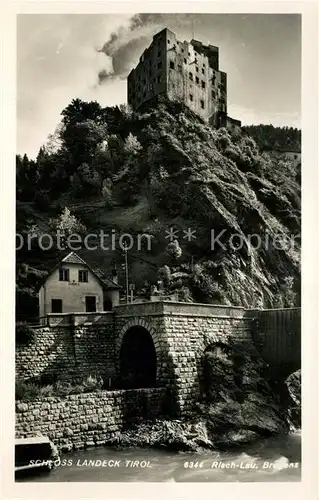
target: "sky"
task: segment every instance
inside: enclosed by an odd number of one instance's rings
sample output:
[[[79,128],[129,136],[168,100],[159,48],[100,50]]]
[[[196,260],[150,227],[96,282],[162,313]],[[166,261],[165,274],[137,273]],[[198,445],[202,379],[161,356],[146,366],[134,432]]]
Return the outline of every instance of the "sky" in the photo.
[[[40,147],[46,142],[48,135],[54,132],[61,119],[60,112],[75,98],[98,101],[102,106],[112,106],[126,102],[126,78],[131,69],[136,65],[142,52],[151,42],[153,35],[165,27],[174,31],[180,40],[197,40],[219,46],[220,60],[220,69],[227,73],[228,89],[228,114],[246,124],[272,124],[276,126],[301,127],[301,16],[294,14],[178,14],[22,14],[18,15],[17,32],[17,152],[35,158]]]

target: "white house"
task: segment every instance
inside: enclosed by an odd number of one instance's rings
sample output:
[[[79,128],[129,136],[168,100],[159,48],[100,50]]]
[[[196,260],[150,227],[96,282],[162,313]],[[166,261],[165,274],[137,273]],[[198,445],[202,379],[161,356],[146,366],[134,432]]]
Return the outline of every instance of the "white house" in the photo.
[[[76,253],[71,252],[53,269],[45,279],[39,291],[39,314],[41,318],[49,313],[97,312],[108,310],[119,304],[119,286],[116,278],[102,278],[82,259]]]

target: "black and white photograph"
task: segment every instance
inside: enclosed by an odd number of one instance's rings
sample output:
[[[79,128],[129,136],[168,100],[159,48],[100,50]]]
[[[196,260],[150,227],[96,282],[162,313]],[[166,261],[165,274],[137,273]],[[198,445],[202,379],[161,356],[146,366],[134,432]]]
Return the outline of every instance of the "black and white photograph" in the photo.
[[[16,65],[15,340],[15,400],[14,479],[16,483],[166,482],[183,483],[298,483],[302,480],[301,327],[302,281],[301,277],[302,93],[302,17],[300,13],[122,13],[19,13],[16,20]]]

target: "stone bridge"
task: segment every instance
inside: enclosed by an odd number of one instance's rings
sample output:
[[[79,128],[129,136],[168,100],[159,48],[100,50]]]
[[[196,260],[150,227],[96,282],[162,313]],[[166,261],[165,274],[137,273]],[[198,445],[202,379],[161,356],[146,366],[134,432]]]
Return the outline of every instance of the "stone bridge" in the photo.
[[[288,309],[255,311],[237,307],[161,301],[155,302],[136,303],[117,306],[112,312],[94,313],[48,314],[46,326],[36,327],[36,338],[34,343],[26,347],[16,346],[16,372],[21,378],[43,377],[48,381],[52,375],[68,379],[76,376],[101,375],[111,387],[135,388],[140,387],[166,387],[170,392],[179,414],[190,408],[200,393],[203,353],[208,346],[219,341],[226,343],[233,339],[240,342],[254,343],[276,377],[283,378],[300,367],[301,357],[300,309]]]

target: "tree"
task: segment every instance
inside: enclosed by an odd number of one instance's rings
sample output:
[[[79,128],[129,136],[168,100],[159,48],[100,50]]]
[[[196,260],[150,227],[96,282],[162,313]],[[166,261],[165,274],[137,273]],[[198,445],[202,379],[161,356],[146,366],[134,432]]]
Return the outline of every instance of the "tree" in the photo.
[[[142,149],[142,147],[140,143],[136,137],[130,132],[126,139],[125,140],[124,145],[124,149],[126,153],[135,155],[136,154]]]
[[[171,272],[169,266],[165,265],[158,270],[158,274],[159,280],[163,282],[163,283],[166,288],[169,286],[171,277]]]
[[[87,163],[91,164],[99,144],[103,142],[107,134],[106,112],[96,101],[88,102],[81,101],[80,99],[75,99],[61,112],[63,125],[60,135],[63,147],[67,153],[68,161],[66,167],[71,174],[83,163]]]
[[[169,256],[171,258],[174,260],[176,260],[180,258],[182,254],[182,250],[179,244],[178,240],[175,239],[167,245],[166,250],[166,252]]]
[[[55,230],[60,232],[61,235],[66,236],[76,233],[80,234],[85,232],[86,228],[75,216],[71,214],[69,208],[65,207],[64,210],[57,219],[50,220],[51,225]]]

